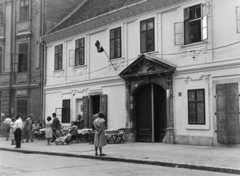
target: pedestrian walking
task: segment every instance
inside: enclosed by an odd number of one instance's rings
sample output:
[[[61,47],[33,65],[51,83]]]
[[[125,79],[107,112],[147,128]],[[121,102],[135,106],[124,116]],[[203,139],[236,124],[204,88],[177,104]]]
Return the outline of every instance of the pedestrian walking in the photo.
[[[9,137],[10,127],[11,119],[8,115],[7,117],[4,121],[4,128],[6,136],[6,141],[8,141]]]
[[[22,133],[23,123],[20,117],[20,115],[18,115],[15,117],[16,121],[14,123],[14,127],[13,125],[14,131],[14,136],[16,143],[16,147],[14,148],[21,148],[21,139]]]
[[[26,141],[27,142],[29,142],[29,139],[32,143],[33,142],[32,135],[32,120],[33,116],[34,115],[30,114],[26,121],[25,126]]]
[[[60,130],[61,126],[59,121],[57,117],[56,118],[56,113],[52,113],[53,120],[52,123],[52,129],[54,134],[56,134],[56,131],[59,130]],[[55,135],[53,135],[51,143],[52,141],[53,143],[56,139]]]
[[[102,147],[106,145],[107,144],[105,136],[105,130],[104,132],[105,126],[105,120],[103,119],[104,115],[104,114],[100,112],[99,114],[98,112],[98,118],[96,118],[94,122],[95,132],[94,142],[95,150],[95,156],[99,155],[98,154],[98,149],[99,147],[100,156],[106,156],[106,154],[102,153]]]
[[[51,124],[52,126],[51,120],[53,119],[49,116],[48,115],[45,125],[45,136],[47,140],[47,144],[50,145],[50,141],[53,136],[52,132],[53,134],[53,132]]]
[[[11,121],[10,126],[10,130],[9,137],[11,141],[11,145],[15,145],[14,132],[14,126],[15,118],[12,118]]]

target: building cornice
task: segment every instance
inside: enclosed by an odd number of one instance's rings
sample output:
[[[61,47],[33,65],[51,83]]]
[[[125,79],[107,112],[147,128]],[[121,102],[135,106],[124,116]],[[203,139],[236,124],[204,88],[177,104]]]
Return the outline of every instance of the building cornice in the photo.
[[[236,58],[238,59],[234,59],[226,61],[222,61],[210,63],[204,63],[204,65],[197,65],[189,66],[186,68],[180,67],[176,68],[175,75],[177,76],[183,74],[187,74],[199,72],[203,72],[210,71],[219,70],[235,68],[239,68],[240,66],[240,58]]]
[[[71,82],[64,84],[55,85],[51,86],[45,86],[45,92],[51,91],[55,91],[65,89],[69,89],[69,87],[74,88],[80,87],[84,87],[98,85],[102,85],[104,88],[104,85],[109,84],[118,84],[119,86],[119,83],[125,84],[123,80],[119,77],[113,77],[111,78],[101,79],[87,80],[89,81],[80,82],[74,83],[76,82]]]

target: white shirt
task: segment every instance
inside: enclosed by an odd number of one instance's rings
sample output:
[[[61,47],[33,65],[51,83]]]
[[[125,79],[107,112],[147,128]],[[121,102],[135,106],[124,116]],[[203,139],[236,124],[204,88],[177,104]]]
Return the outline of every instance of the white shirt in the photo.
[[[11,119],[10,118],[6,118],[4,121],[4,124],[10,124],[11,123]]]
[[[23,123],[21,119],[20,118],[16,120],[13,127],[14,129],[14,131],[19,128],[22,129],[23,127]]]

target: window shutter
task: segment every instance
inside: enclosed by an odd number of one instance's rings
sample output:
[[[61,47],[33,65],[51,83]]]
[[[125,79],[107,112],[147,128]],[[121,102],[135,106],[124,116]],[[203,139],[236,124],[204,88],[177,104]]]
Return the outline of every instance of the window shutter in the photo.
[[[88,118],[89,120],[89,101],[88,96],[83,96],[83,113],[84,127],[89,127]]]
[[[175,34],[174,39],[174,44],[175,46],[180,45],[184,45],[184,23],[182,22],[176,22],[178,23],[174,23],[174,36]]]
[[[208,16],[204,16],[203,18],[202,16],[202,40],[207,40],[208,38]]]
[[[236,29],[237,33],[240,33],[240,6],[238,7],[236,7]]]
[[[190,12],[189,8],[190,7],[184,9],[184,20],[188,20],[190,17],[189,11]]]
[[[239,101],[238,88],[238,84],[236,83],[232,83],[230,84],[222,84],[216,85],[216,92],[217,96],[216,103],[216,107],[217,113],[216,111],[217,123],[217,141],[218,143],[227,144],[239,144],[240,142],[240,135],[239,131],[240,127],[239,122]]]
[[[69,62],[68,60],[69,64],[68,62],[69,67],[74,67],[75,65],[75,50],[69,50]]]
[[[202,18],[204,16],[206,16],[210,14],[210,2],[208,2],[201,5],[202,14]]]
[[[107,95],[100,95],[100,112],[104,113],[104,116],[106,128],[107,128],[107,118],[108,120],[107,111]]]

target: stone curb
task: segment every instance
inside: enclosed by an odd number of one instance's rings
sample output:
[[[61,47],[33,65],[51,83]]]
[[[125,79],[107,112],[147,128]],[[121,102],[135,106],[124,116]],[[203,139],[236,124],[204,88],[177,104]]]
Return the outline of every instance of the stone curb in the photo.
[[[232,174],[236,174],[240,175],[240,169],[230,168],[222,167],[210,166],[206,166],[194,164],[184,164],[171,162],[159,161],[149,161],[137,159],[118,158],[114,157],[110,157],[106,156],[102,157],[99,156],[83,155],[78,154],[62,153],[53,152],[37,151],[26,150],[10,149],[0,147],[0,150],[7,151],[23,153],[28,154],[40,154],[56,156],[70,157],[74,157],[88,159],[96,159],[106,161],[122,162],[139,164],[143,164],[152,165],[169,167],[180,168],[190,169],[207,171],[218,172]]]

